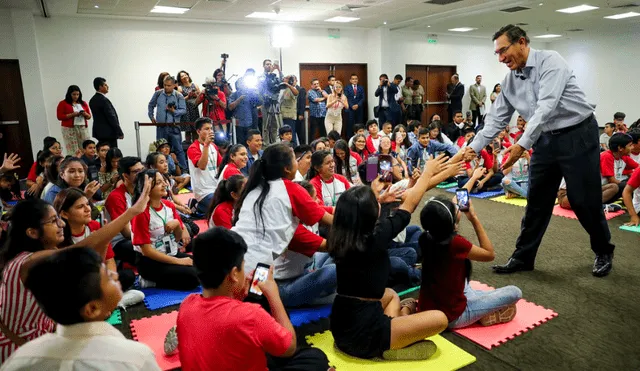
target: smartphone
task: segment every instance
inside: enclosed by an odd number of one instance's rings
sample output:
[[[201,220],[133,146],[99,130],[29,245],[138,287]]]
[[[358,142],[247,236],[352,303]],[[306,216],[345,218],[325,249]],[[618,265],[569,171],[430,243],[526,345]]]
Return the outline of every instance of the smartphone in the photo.
[[[259,282],[264,282],[268,277],[270,266],[262,263],[258,263],[255,270],[251,281],[251,285],[249,289],[249,295],[258,298],[262,297],[263,294],[258,285]]]
[[[393,178],[392,169],[392,157],[389,155],[378,155],[378,166],[377,171],[380,176],[380,180],[384,182],[391,182]]]
[[[367,160],[366,169],[366,181],[369,183],[373,182],[376,178],[378,174],[378,157],[374,156],[370,156]]]
[[[412,161],[409,159],[407,162],[407,169],[410,176],[413,174],[413,168]]]
[[[464,212],[469,211],[469,197],[468,190],[463,188],[460,188],[456,190],[457,205],[458,203],[459,210]]]

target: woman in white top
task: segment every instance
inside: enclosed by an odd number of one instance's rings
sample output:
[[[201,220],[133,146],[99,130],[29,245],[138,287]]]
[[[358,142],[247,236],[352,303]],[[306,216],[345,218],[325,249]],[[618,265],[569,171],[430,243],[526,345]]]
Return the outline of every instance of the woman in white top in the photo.
[[[453,143],[448,137],[446,134],[442,133],[441,128],[441,122],[439,121],[433,121],[428,127],[429,130],[430,140],[434,140],[439,142],[443,144],[446,144],[453,145]]]
[[[61,121],[63,138],[67,154],[72,155],[82,149],[82,143],[89,138],[88,129],[88,124],[87,120],[91,119],[91,115],[89,106],[86,102],[82,100],[82,94],[80,88],[76,85],[69,86],[64,100],[60,101],[57,108],[57,118]]]
[[[490,99],[492,103],[493,104],[497,98],[501,91],[501,83],[500,85],[499,83],[495,85],[493,91],[490,95]]]
[[[333,92],[328,96],[326,105],[327,109],[325,120],[325,128],[327,133],[334,130],[341,134],[342,130],[342,112],[348,105],[347,97],[343,93],[343,86],[340,81],[336,81],[335,83]]]
[[[408,138],[407,131],[406,127],[402,124],[398,124],[394,129],[391,137],[392,147],[393,151],[395,151],[400,159],[406,163],[407,159],[407,155],[408,149],[412,146],[410,139]]]
[[[334,144],[334,151],[335,171],[339,174],[343,175],[352,185],[361,185],[362,183],[359,176],[358,169],[358,162],[356,158],[351,155],[348,144],[345,140],[341,139]]]
[[[322,206],[334,207],[342,194],[352,186],[345,177],[336,173],[335,159],[329,150],[315,151],[311,158],[311,167],[307,176],[311,184],[315,187],[318,201]]]

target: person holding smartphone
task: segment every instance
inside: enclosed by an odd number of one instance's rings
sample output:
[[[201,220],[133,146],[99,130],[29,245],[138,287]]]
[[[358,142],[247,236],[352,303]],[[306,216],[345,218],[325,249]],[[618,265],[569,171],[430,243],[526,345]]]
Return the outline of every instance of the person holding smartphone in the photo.
[[[347,97],[343,92],[343,87],[342,82],[336,80],[331,93],[327,99],[327,109],[324,123],[327,134],[333,130],[341,134],[342,130],[342,112],[348,105]]]
[[[458,190],[452,201],[444,197],[431,197],[421,212],[420,219],[424,231],[419,240],[423,258],[423,275],[418,306],[420,311],[429,311],[438,310],[444,312],[447,317],[449,328],[463,328],[478,322],[485,326],[511,321],[517,313],[515,304],[522,298],[522,291],[517,286],[508,286],[490,291],[480,291],[472,289],[469,285],[471,270],[471,261],[489,262],[494,260],[495,256],[493,246],[476,214],[468,195],[474,185],[485,173],[485,168],[477,168],[463,188]],[[473,226],[479,242],[479,247],[458,234],[461,212],[464,213]]]
[[[217,178],[217,170],[223,159],[214,143],[214,135],[213,124],[210,118],[204,117],[196,120],[195,125],[196,131],[198,135],[198,139],[192,143],[187,151],[189,170],[194,195],[197,202],[195,206],[196,210],[199,214],[204,214],[209,207],[218,183]],[[189,205],[192,209],[194,205]]]

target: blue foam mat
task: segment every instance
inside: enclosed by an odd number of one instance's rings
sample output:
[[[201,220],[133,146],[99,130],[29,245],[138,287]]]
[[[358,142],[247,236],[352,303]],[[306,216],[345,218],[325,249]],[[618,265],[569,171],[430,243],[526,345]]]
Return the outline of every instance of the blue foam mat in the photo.
[[[488,198],[504,195],[505,193],[504,189],[498,189],[500,190],[487,191],[475,193],[470,192],[469,195],[470,197],[479,198],[483,199]],[[457,188],[453,187],[455,188],[451,188],[445,190],[450,193],[455,193]]]
[[[181,304],[187,296],[193,293],[201,293],[203,288],[199,287],[191,291],[180,291],[157,288],[150,288],[141,290],[145,295],[144,304],[148,310],[155,310],[175,305]]]
[[[322,318],[326,318],[330,316],[332,305],[330,304],[322,306],[303,308],[288,309],[290,320],[293,326],[296,327],[300,326],[304,324],[309,323],[320,320]]]

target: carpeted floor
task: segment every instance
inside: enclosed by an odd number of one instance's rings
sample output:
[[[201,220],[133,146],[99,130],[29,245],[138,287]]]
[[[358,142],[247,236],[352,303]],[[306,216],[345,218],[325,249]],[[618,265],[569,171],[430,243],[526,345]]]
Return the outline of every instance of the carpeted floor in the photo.
[[[554,216],[541,246],[534,271],[509,275],[497,275],[491,272],[491,263],[474,263],[473,279],[495,287],[513,284],[521,288],[525,299],[556,311],[559,316],[490,351],[452,333],[445,333],[444,337],[478,358],[467,370],[640,370],[640,268],[640,234],[622,231],[617,228],[629,219],[626,214],[608,221],[616,247],[613,272],[607,278],[595,278],[590,274],[594,256],[589,246],[589,237],[577,221]],[[494,245],[497,263],[503,264],[513,252],[524,208],[482,199],[472,199],[476,211]],[[163,311],[149,312],[141,304],[123,313],[123,325],[115,326],[130,338],[129,320],[159,314]],[[298,340],[303,341],[305,335],[328,329],[328,320],[298,328]],[[473,242],[477,243],[472,227],[463,217],[459,232]],[[426,195],[425,199],[433,195],[452,195],[443,191],[433,190]],[[413,224],[419,225],[419,209],[412,218]],[[168,312],[177,309],[177,306],[164,310]]]

